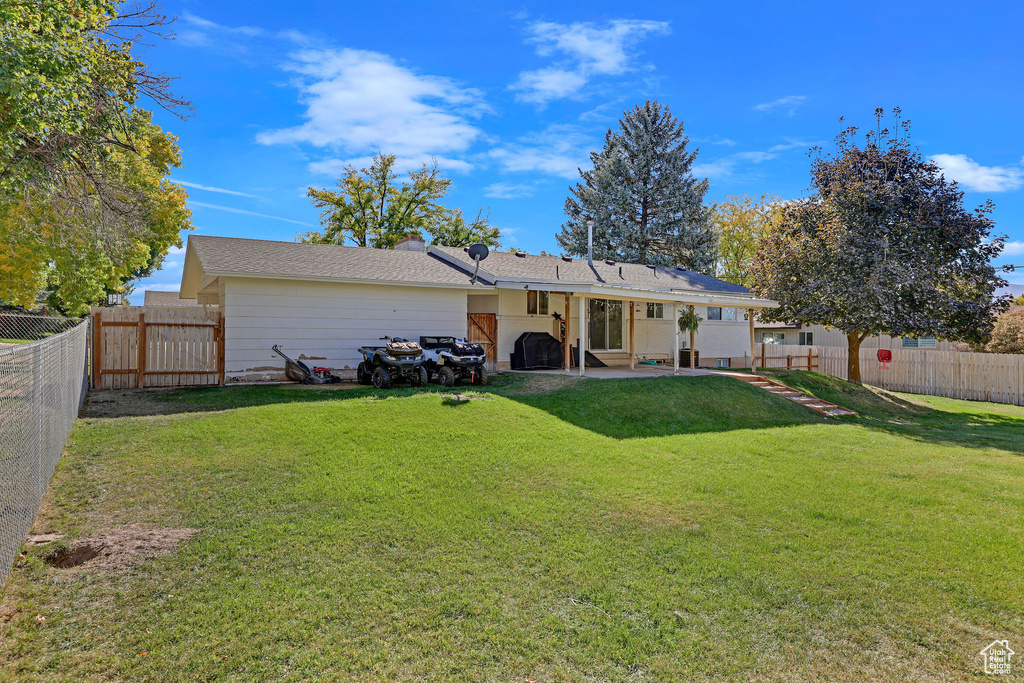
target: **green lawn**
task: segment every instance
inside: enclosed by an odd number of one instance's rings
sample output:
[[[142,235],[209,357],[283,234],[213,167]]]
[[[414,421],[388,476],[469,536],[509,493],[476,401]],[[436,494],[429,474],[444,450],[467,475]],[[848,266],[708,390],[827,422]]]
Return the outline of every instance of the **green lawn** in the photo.
[[[0,621],[0,680],[215,680],[238,681],[374,680],[585,681],[776,680],[984,680],[978,651],[998,637],[1024,653],[1024,408],[855,390],[821,375],[778,373],[786,381],[860,412],[858,417],[832,421],[727,377],[614,380],[506,377],[465,403],[435,390],[381,393],[363,388],[252,387],[144,393],[118,405],[140,417],[86,417],[75,429],[36,530],[82,535],[125,524],[202,529],[174,553],[120,572],[51,568],[30,550],[7,583],[3,604],[14,615]],[[118,413],[100,393],[86,406],[90,414]]]

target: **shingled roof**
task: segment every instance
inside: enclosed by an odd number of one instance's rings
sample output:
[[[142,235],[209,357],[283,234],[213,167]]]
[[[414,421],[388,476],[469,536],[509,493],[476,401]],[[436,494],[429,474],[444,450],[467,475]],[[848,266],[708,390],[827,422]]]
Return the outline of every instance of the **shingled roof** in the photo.
[[[617,288],[633,291],[662,292],[668,301],[695,295],[706,297],[708,302],[717,297],[732,301],[739,297],[759,304],[744,287],[688,270],[595,260],[592,268],[585,259],[530,255],[493,251],[481,265],[480,276],[475,283],[470,279],[475,266],[464,248],[430,246],[425,252],[193,235],[189,237],[181,289],[184,296],[194,296],[214,278],[223,276],[252,277],[349,282],[374,282],[393,285],[478,288],[483,289],[515,283],[546,285],[546,290],[568,288],[608,295]]]
[[[344,281],[364,281],[446,286],[471,286],[469,272],[454,267],[437,256],[423,252],[261,240],[255,239],[189,235],[188,246],[193,249],[205,274],[216,275],[292,277],[300,279],[334,279]]]
[[[735,294],[750,293],[747,288],[689,270],[596,260],[591,268],[586,259],[492,251],[486,260],[481,262],[481,269],[501,280],[555,282],[636,288],[640,289]],[[465,268],[471,270],[475,265],[465,249],[450,247],[431,247],[457,260]]]

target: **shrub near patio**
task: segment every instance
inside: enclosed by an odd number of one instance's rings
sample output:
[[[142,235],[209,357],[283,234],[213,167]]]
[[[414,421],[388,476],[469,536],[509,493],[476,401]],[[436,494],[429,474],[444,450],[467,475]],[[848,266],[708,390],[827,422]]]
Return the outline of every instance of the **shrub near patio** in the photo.
[[[707,678],[742,680],[950,680],[980,673],[979,651],[996,638],[1024,643],[1021,512],[1024,507],[1024,409],[890,394],[797,372],[783,380],[858,411],[859,417],[833,421],[726,377],[595,380],[505,377],[485,390],[434,391],[258,387],[150,392],[90,405],[74,433],[35,532],[60,531],[73,538],[124,527],[200,529],[171,553],[123,569],[53,568],[42,560],[43,551],[29,548],[5,588],[0,640],[4,678],[60,681],[68,678],[270,680],[676,680]]]

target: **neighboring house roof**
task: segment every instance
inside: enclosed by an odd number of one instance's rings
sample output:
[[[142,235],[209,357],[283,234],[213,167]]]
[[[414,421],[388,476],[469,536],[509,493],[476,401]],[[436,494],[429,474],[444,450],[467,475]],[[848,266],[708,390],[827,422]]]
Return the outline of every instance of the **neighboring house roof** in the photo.
[[[747,288],[692,271],[663,267],[652,267],[647,265],[595,260],[592,269],[585,258],[572,258],[553,256],[527,255],[519,256],[514,253],[492,250],[486,260],[481,262],[481,270],[500,280],[550,282],[563,282],[567,284],[586,284],[659,290],[680,290],[696,292],[739,294],[750,293]],[[431,246],[431,250],[442,252],[459,261],[464,268],[473,269],[474,263],[464,248]]]
[[[755,322],[755,329],[763,330],[786,329],[801,329],[802,325],[798,323],[774,322],[764,322],[757,320]]]
[[[222,275],[352,281],[381,282],[444,286],[470,286],[470,274],[452,267],[441,259],[426,252],[392,250],[237,238],[190,235],[187,250],[193,253],[206,276]],[[198,281],[184,288],[189,295],[191,287],[198,287]],[[191,264],[186,254],[186,272]],[[187,271],[183,277],[183,284],[189,279]]]
[[[189,299],[181,299],[179,291],[162,291],[146,290],[144,294],[144,305],[158,307],[198,307],[199,305],[195,298]]]

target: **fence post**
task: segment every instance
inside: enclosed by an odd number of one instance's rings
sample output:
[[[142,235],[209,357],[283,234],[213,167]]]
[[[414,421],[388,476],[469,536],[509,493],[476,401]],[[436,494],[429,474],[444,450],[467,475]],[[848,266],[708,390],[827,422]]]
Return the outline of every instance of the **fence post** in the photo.
[[[33,351],[33,362],[34,366],[33,377],[34,384],[33,397],[33,412],[34,430],[36,435],[35,442],[35,480],[37,496],[43,494],[42,474],[44,450],[43,407],[44,390],[43,383],[43,362],[42,356],[44,345],[38,345]]]
[[[97,311],[94,315],[92,354],[93,366],[92,388],[96,390],[100,388],[100,379],[102,371],[101,367],[102,357],[102,325],[101,312]]]
[[[225,319],[222,311],[218,316],[217,338],[218,361],[218,378],[220,387],[225,385]]]
[[[137,361],[138,365],[137,388],[142,389],[145,385],[145,369],[147,361],[147,350],[145,313],[140,311],[138,325],[138,348]]]

